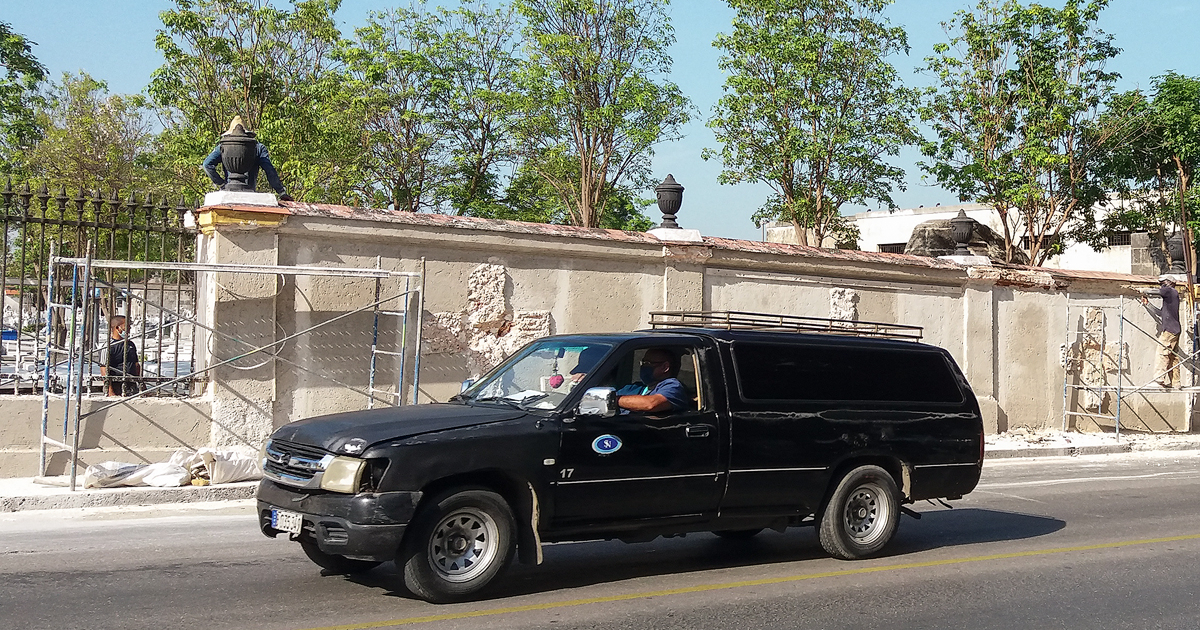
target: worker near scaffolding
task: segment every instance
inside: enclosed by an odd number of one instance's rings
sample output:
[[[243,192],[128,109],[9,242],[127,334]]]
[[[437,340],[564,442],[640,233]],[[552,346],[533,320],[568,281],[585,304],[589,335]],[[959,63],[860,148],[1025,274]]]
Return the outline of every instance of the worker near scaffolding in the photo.
[[[139,382],[141,373],[141,368],[136,344],[126,337],[127,323],[125,316],[116,315],[109,320],[110,337],[112,342],[108,348],[106,364],[101,366],[101,371],[105,378],[108,396],[130,396],[138,394],[140,390]]]
[[[1159,279],[1160,285],[1157,292],[1162,301],[1161,308],[1156,308],[1150,304],[1146,295],[1139,296],[1140,301],[1150,309],[1158,321],[1157,340],[1160,345],[1155,366],[1155,380],[1153,385],[1170,388],[1179,386],[1179,364],[1176,349],[1181,330],[1179,315],[1180,296],[1175,287],[1175,280],[1169,275],[1161,275]]]

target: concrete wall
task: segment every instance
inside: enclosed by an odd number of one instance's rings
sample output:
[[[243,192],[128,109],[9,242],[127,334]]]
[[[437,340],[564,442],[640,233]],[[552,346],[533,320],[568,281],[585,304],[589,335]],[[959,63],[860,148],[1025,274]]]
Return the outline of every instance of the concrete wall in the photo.
[[[401,360],[411,369],[416,359],[412,344],[420,311],[422,344],[419,397],[422,402],[448,399],[465,378],[477,376],[528,341],[547,334],[630,330],[645,327],[652,310],[739,310],[825,317],[833,316],[923,326],[925,342],[946,348],[961,366],[978,396],[989,431],[1063,426],[1064,409],[1094,415],[1068,417],[1067,426],[1084,430],[1112,430],[1118,409],[1116,392],[1093,394],[1063,384],[1126,387],[1119,410],[1124,428],[1145,431],[1188,431],[1193,406],[1190,394],[1177,391],[1128,391],[1152,379],[1155,323],[1147,310],[1131,299],[1137,289],[1157,286],[1152,276],[1031,268],[967,267],[929,258],[715,238],[694,242],[662,241],[648,234],[292,203],[280,208],[220,206],[201,209],[200,262],[367,268],[426,273],[423,309],[412,299],[395,298],[382,306],[411,314],[405,326],[397,316],[382,316],[376,341],[371,310],[351,313],[375,301],[374,279],[221,272],[197,274],[197,301],[202,321],[217,333],[197,332],[196,359],[199,368],[229,361],[209,373],[205,395],[193,400],[141,399],[86,420],[82,431],[84,464],[107,460],[158,462],[180,447],[259,446],[274,427],[313,415],[365,408],[372,342],[390,355],[379,355],[375,372],[382,405],[398,390],[407,402],[414,394],[412,378],[401,379]],[[36,474],[40,397],[0,396],[0,478]],[[380,296],[394,296],[405,289],[403,277],[380,280]],[[308,330],[265,354],[247,352]],[[65,454],[54,454],[50,473],[65,471]],[[53,407],[52,426],[62,421],[61,407]],[[99,398],[84,401],[88,410],[106,402]],[[1085,357],[1102,367],[1084,369]]]
[[[1137,288],[1155,286],[1152,278],[1119,274],[1019,268],[966,267],[926,258],[711,238],[699,243],[665,242],[644,234],[290,203],[256,219],[248,207],[213,207],[202,211],[202,256],[209,262],[271,262],[287,265],[374,267],[414,272],[424,258],[427,271],[420,400],[444,400],[458,391],[459,381],[479,374],[525,342],[544,334],[637,329],[647,324],[649,310],[743,310],[827,317],[833,309],[862,319],[923,326],[927,343],[947,348],[963,368],[980,399],[989,432],[1017,426],[1056,427],[1063,425],[1064,381],[1128,387],[1148,383],[1154,359],[1153,322],[1148,312],[1130,299]],[[209,392],[217,418],[233,417],[214,429],[213,440],[256,441],[283,423],[317,414],[363,407],[369,360],[371,319],[365,312],[284,345],[276,360],[246,359],[240,370],[215,370]],[[219,287],[210,287],[209,318],[220,330],[232,330],[256,344],[278,339],[372,302],[375,281],[217,274]],[[1123,426],[1143,430],[1187,430],[1191,407],[1187,393],[1162,392],[1128,395],[1122,405]],[[1102,375],[1064,372],[1064,360],[1084,351],[1078,340],[1087,305],[1109,308],[1100,346],[1124,343],[1129,359]],[[1068,387],[1066,399],[1069,410],[1115,415],[1115,393],[1093,400]],[[1111,419],[1072,416],[1067,425],[1084,430],[1112,428]],[[395,381],[399,359],[391,356],[378,365],[381,382]],[[213,357],[232,357],[235,345],[213,343]],[[380,336],[381,347],[398,349],[398,330]],[[1129,321],[1122,332],[1118,310],[1123,303]],[[384,282],[383,295],[399,286],[392,278]],[[301,371],[281,359],[307,367]]]
[[[83,419],[80,432],[81,468],[103,461],[150,463],[164,460],[178,448],[194,449],[209,445],[212,430],[211,405],[203,400],[148,399],[129,402]],[[31,477],[38,474],[39,442],[42,400],[40,396],[24,396],[0,395],[0,478],[17,477]],[[49,437],[62,441],[63,413],[62,401],[52,401],[49,408]],[[52,447],[47,474],[66,474],[69,470],[69,451],[57,451]],[[109,403],[105,398],[84,398],[83,409],[84,413]]]

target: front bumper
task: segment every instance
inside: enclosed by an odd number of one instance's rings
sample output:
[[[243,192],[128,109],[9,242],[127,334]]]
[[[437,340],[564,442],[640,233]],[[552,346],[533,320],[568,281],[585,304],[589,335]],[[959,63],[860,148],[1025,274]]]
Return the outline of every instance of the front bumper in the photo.
[[[393,559],[401,544],[405,529],[413,517],[422,492],[393,492],[349,494],[301,491],[265,479],[260,482],[257,494],[257,504],[261,532],[268,537],[274,537],[282,532],[271,527],[271,512],[272,508],[301,513],[304,527],[300,536],[313,540],[324,553],[384,561]]]

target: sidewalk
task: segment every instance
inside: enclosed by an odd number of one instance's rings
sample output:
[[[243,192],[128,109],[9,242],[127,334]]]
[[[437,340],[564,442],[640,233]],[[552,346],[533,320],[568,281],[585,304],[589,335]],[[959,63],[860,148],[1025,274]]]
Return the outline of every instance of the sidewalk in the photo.
[[[254,498],[257,481],[199,487],[191,486],[169,488],[139,487],[101,488],[83,489],[81,475],[79,489],[73,493],[65,486],[66,478],[53,478],[59,485],[45,485],[34,482],[33,478],[0,479],[0,513],[34,510],[144,505],[222,501]],[[1145,451],[1185,451],[1200,450],[1200,434],[1122,434],[1119,442],[1113,434],[1090,433],[1086,434],[1055,431],[1034,431],[1018,428],[1002,434],[985,436],[985,460],[1033,457],[1051,457],[1112,454]]]
[[[1045,430],[1038,431],[1021,428],[1017,428],[1007,432],[985,436],[985,459],[1001,459],[1025,457],[1051,457],[1110,454],[1149,451],[1181,451],[1200,450],[1200,434],[1152,434],[1123,432],[1119,439],[1112,433],[1080,433]]]
[[[55,482],[64,485],[45,485],[35,482],[33,478],[12,478],[0,479],[0,513],[35,510],[104,507],[223,501],[253,498],[258,482],[254,481],[205,486],[151,487],[83,488],[80,474],[76,491],[72,492],[66,484],[68,479],[64,477],[50,478]]]

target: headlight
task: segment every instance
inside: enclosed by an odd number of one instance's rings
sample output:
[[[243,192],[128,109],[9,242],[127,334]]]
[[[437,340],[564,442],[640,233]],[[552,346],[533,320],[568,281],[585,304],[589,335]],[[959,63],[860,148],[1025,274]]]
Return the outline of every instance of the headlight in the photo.
[[[326,466],[321,479],[320,487],[325,490],[336,492],[351,493],[356,493],[360,484],[362,472],[366,464],[365,460],[349,457],[339,456],[331,459]]]

